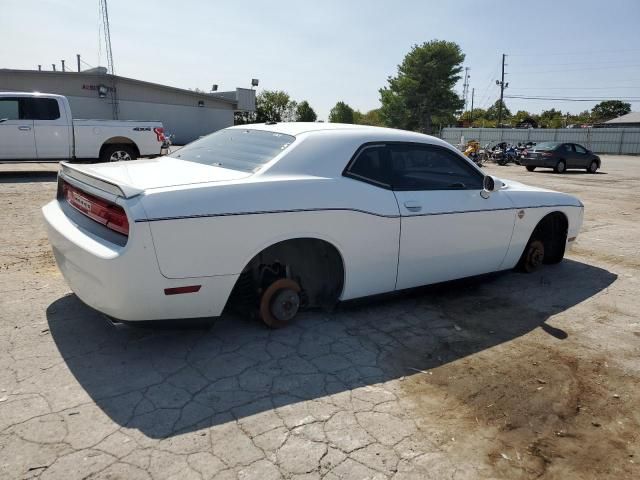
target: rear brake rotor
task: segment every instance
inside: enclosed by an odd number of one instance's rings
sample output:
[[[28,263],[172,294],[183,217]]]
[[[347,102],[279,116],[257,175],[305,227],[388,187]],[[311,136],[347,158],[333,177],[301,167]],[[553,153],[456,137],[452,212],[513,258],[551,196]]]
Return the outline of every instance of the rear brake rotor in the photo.
[[[276,280],[265,290],[261,297],[260,304],[260,315],[264,323],[272,328],[280,328],[288,325],[295,316],[299,310],[300,304],[300,293],[301,289],[297,282],[287,278]]]

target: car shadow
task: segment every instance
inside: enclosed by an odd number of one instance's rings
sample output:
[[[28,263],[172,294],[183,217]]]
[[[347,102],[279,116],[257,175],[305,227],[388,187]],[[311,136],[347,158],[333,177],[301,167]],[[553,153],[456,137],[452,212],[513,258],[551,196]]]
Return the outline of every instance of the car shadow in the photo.
[[[0,183],[23,183],[46,182],[57,182],[57,172],[51,171],[4,171],[0,173]]]
[[[559,341],[568,337],[567,332],[544,323],[549,317],[583,302],[612,284],[617,276],[603,269],[567,259],[559,265],[549,266],[531,275],[507,273],[433,286],[390,298],[350,302],[331,313],[306,312],[293,325],[281,330],[269,330],[256,321],[233,315],[225,315],[206,329],[161,329],[111,325],[97,312],[87,307],[73,294],[57,299],[46,311],[50,332],[68,368],[93,401],[118,425],[139,430],[150,438],[166,438],[274,409],[300,406],[300,402],[312,400],[322,403],[329,396],[428,370],[517,338],[539,327]]]

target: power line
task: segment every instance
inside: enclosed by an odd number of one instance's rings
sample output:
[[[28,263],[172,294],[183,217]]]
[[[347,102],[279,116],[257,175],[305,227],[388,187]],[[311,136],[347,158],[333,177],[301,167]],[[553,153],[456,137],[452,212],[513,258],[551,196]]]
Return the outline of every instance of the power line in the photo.
[[[487,106],[487,102],[491,97],[490,89],[491,87],[497,79],[497,74],[500,69],[500,62],[498,62],[495,68],[489,77],[489,80],[484,90],[480,97],[480,101],[479,104],[481,109]]]
[[[604,70],[610,70],[613,68],[619,69],[624,68],[639,68],[640,64],[636,64],[632,65],[627,64],[614,67],[609,66],[605,67],[590,67],[574,69],[542,70],[544,71],[534,70],[529,70],[517,71],[510,74],[515,75],[528,74],[526,75],[549,73],[554,73],[577,72],[583,71]]]
[[[621,66],[628,65],[630,62],[619,59],[614,61],[608,62],[591,61],[585,62],[571,62],[549,63],[532,62],[516,63],[516,66],[555,66],[578,65],[585,65],[596,66],[600,65],[605,66]]]
[[[563,52],[529,53],[510,53],[510,56],[518,56],[522,57],[531,56],[591,56],[601,54],[615,54],[635,52],[640,52],[640,49],[628,49],[624,50],[619,50],[599,51],[567,52],[561,53]]]
[[[585,102],[602,101],[615,100],[628,101],[635,102],[640,101],[640,97],[599,97],[595,98],[567,97],[558,97],[536,96],[531,96],[511,95],[504,98],[514,99],[531,100],[567,101]]]
[[[640,86],[622,86],[600,87],[575,87],[572,86],[568,87],[519,87],[514,90],[600,90],[623,89],[640,89]]]

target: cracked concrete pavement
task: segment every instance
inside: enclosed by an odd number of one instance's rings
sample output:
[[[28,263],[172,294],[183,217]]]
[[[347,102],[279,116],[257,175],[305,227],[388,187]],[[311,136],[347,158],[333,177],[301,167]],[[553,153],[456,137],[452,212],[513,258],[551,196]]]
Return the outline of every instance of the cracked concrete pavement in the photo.
[[[0,173],[0,190],[4,204],[0,237],[0,450],[0,479],[314,479],[635,478],[639,476],[640,382],[638,303],[640,159],[628,157],[603,157],[605,175],[527,173],[523,168],[488,166],[489,173],[578,194],[586,205],[585,227],[575,249],[563,263],[530,275],[507,273],[422,289],[405,295],[348,303],[332,313],[306,312],[287,330],[270,331],[254,320],[227,313],[213,324],[188,328],[114,326],[75,298],[56,269],[38,209],[55,195],[55,177],[45,165],[30,172]]]

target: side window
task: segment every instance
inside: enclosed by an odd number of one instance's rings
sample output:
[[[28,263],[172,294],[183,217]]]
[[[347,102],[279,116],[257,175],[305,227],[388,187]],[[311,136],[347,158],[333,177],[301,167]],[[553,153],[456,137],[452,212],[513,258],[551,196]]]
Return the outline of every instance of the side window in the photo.
[[[574,144],[574,147],[577,153],[580,154],[585,154],[587,153],[586,149],[585,149],[581,146],[577,144]]]
[[[20,118],[19,102],[18,99],[8,98],[0,98],[0,119],[15,120],[21,119]]]
[[[35,120],[55,120],[60,118],[60,112],[57,100],[49,98],[23,98],[24,105],[23,109],[24,113],[24,119]]]
[[[388,187],[392,184],[391,170],[386,147],[382,145],[376,146],[369,146],[362,149],[348,167],[346,175],[357,179],[367,181],[381,186]]]
[[[456,154],[443,148],[425,145],[407,144],[395,144],[388,146],[394,173],[393,186],[395,190],[438,190],[461,189],[482,189],[483,183],[483,175]]]
[[[572,144],[563,144],[560,150],[563,152],[569,153],[573,153],[573,149]]]

